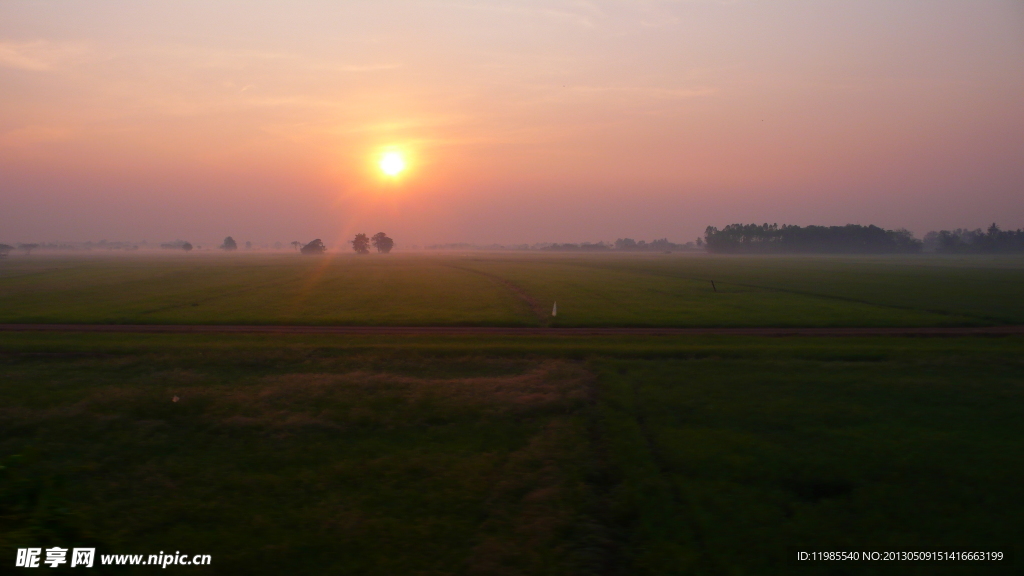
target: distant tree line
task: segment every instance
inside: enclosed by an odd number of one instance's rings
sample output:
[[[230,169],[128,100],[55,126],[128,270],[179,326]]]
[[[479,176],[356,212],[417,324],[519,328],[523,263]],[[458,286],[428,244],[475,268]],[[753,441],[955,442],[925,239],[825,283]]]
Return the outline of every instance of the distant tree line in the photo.
[[[494,243],[487,245],[481,245],[472,243],[458,242],[459,243],[432,244],[425,247],[428,250],[485,250],[490,251],[523,250],[540,249],[549,245],[551,244],[536,244],[532,245],[526,244],[517,244],[509,245]]]
[[[174,242],[160,243],[160,248],[164,249],[177,250],[182,250],[186,252],[193,250],[193,245],[189,242],[181,240],[175,240]]]
[[[112,242],[105,240],[97,242],[90,241],[84,242],[62,242],[40,243],[20,243],[15,246],[11,246],[6,244],[0,244],[0,251],[10,252],[16,249],[20,250],[27,254],[37,249],[51,251],[90,251],[95,249],[114,250],[123,250],[130,251],[139,249],[140,245],[146,246],[145,241],[139,242]],[[1,248],[4,246],[8,248]]]
[[[905,229],[887,230],[873,225],[817,226],[765,224],[731,224],[720,230],[712,225],[706,228],[704,238],[697,238],[695,242],[674,243],[662,238],[649,242],[621,237],[614,242],[546,243],[503,245],[480,245],[465,243],[430,245],[425,248],[433,250],[495,250],[591,252],[662,252],[707,250],[712,253],[770,254],[779,253],[860,254],[913,253],[924,251],[951,254],[979,254],[1024,253],[1024,229],[1002,230],[994,223],[986,230],[955,229],[928,232],[922,241],[914,238],[911,232]],[[47,250],[138,250],[140,246],[155,246],[145,242],[111,242],[104,240],[97,242],[0,244],[0,259],[17,249],[28,255],[37,248]],[[368,254],[373,247],[379,253],[390,253],[395,242],[382,231],[370,237],[360,232],[349,243],[357,254]],[[303,255],[324,254],[328,249],[319,238],[307,243],[293,241],[288,244]],[[182,239],[159,244],[164,249],[191,251],[194,245]],[[228,235],[220,246],[223,251],[238,250],[238,243]],[[256,249],[250,240],[244,243],[246,250]],[[280,250],[286,245],[277,241],[272,248]]]
[[[608,251],[613,248],[609,245],[602,241],[597,243],[585,242],[580,244],[570,243],[554,243],[540,248],[540,250],[551,251],[586,251],[593,252]]]
[[[663,238],[649,243],[643,240],[638,241],[628,238],[621,238],[612,243],[602,241],[595,243],[588,242],[576,243],[545,243],[505,245],[501,244],[480,245],[468,243],[435,244],[426,246],[427,250],[478,250],[501,251],[559,251],[582,252],[637,251],[693,251],[701,249],[704,241],[699,238],[694,242],[687,242],[683,244],[673,243]]]
[[[939,253],[954,254],[987,253],[1019,253],[1024,252],[1024,229],[1002,231],[994,222],[986,232],[979,229],[971,230],[963,229],[932,231],[925,235],[924,243],[927,248]]]
[[[351,243],[355,251],[360,254],[369,253],[371,245],[380,253],[388,253],[394,248],[394,241],[383,232],[378,232],[372,238],[363,233],[357,234]],[[304,255],[321,255],[327,251],[327,247],[321,239],[317,238],[307,243],[293,241],[289,243],[295,250]],[[238,243],[230,236],[227,236],[219,248],[226,251],[233,251],[238,249]],[[181,248],[181,241],[160,245],[165,248]],[[245,241],[245,249],[251,251],[254,247],[250,241]],[[285,247],[284,243],[276,242],[273,247],[279,250]]]
[[[704,240],[708,251],[714,253],[740,253],[755,254],[788,253],[873,254],[896,253],[921,253],[923,243],[913,237],[912,233],[906,229],[886,230],[873,225],[819,226],[807,226],[768,224],[731,224],[721,230],[712,226],[707,227]]]
[[[681,251],[690,251],[698,249],[702,246],[703,242],[699,237],[696,242],[689,242],[682,244],[670,242],[667,238],[657,239],[649,243],[643,240],[637,241],[630,238],[621,238],[616,240],[614,246],[616,250],[625,251],[658,251],[662,252]]]

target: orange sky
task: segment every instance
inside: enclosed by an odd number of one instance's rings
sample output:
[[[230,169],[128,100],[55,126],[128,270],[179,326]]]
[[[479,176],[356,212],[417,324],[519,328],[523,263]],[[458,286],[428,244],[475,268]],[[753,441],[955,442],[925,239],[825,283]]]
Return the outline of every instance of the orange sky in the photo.
[[[166,2],[0,1],[0,242],[118,239],[164,241],[177,238],[206,242],[230,236],[256,242],[322,239],[335,246],[355,232],[387,231],[402,246],[440,242],[599,241],[623,237],[692,240],[707,226],[749,221],[806,224],[871,223],[923,233],[942,227],[1024,226],[1024,8],[1020,1],[744,1],[682,0],[671,2]],[[409,166],[395,181],[382,177],[376,162],[385,150],[401,150]]]

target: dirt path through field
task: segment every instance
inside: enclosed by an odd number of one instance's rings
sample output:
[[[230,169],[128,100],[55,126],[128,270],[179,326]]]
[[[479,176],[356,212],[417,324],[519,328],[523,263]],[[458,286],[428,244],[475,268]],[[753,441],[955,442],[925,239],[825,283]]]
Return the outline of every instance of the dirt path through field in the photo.
[[[68,332],[123,333],[242,334],[312,334],[335,335],[403,335],[426,336],[557,336],[562,337],[585,336],[697,336],[710,335],[780,337],[793,336],[815,337],[902,336],[912,337],[1003,336],[1024,335],[1024,326],[940,327],[900,327],[816,328],[804,327],[782,328],[733,328],[607,327],[581,328],[545,327],[373,326],[256,325],[155,325],[134,324],[130,325],[98,324],[0,324],[0,332]]]

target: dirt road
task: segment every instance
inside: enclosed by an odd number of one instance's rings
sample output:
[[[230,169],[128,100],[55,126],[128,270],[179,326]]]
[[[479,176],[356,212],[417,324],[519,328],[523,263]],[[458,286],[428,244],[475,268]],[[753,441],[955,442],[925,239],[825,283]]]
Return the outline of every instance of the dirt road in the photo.
[[[847,327],[825,328],[796,327],[790,328],[701,328],[617,327],[582,328],[547,327],[526,327],[360,326],[266,325],[146,325],[142,324],[122,325],[98,324],[0,324],[0,332],[79,332],[102,333],[170,333],[193,334],[307,334],[342,335],[484,336],[693,336],[712,335],[778,337],[796,336],[827,337],[884,336],[935,337],[1024,335],[1024,326],[940,327],[869,327],[859,328]]]

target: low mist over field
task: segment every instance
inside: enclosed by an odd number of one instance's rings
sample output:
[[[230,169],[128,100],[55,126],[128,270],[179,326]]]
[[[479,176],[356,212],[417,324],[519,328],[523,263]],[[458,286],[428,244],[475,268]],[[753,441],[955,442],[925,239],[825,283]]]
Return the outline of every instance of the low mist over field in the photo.
[[[1024,230],[1002,230],[994,223],[986,230],[957,229],[928,232],[921,241],[907,229],[887,230],[872,225],[818,226],[732,224],[721,230],[713,226],[707,227],[703,236],[687,242],[676,243],[664,238],[651,241],[620,238],[614,241],[572,243],[496,244],[481,245],[464,242],[403,247],[399,251],[477,250],[484,251],[620,253],[671,252],[727,254],[733,253],[766,254],[802,253],[807,254],[912,254],[926,252],[950,254],[1002,254],[1024,253]],[[148,254],[157,247],[165,253],[190,253],[194,251],[234,253],[240,249],[246,252],[292,252],[304,255],[324,255],[333,249],[318,238],[306,243],[298,241],[257,244],[247,240],[241,245],[229,235],[221,243],[209,242],[205,246],[182,240],[152,244],[148,242],[65,242],[0,244],[0,258],[17,251],[27,256],[33,253],[136,253],[140,250]],[[372,238],[362,233],[336,248],[337,252],[371,253],[371,246],[377,253],[388,254],[396,247],[395,240],[379,231]]]

